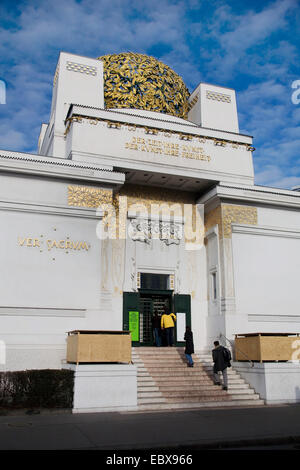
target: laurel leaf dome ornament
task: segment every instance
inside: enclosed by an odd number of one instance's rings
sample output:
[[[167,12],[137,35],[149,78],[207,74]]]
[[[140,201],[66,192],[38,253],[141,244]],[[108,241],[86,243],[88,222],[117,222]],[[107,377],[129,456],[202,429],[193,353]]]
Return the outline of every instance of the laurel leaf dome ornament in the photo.
[[[97,58],[102,61],[104,66],[104,98],[106,108],[130,108],[148,110],[167,114],[187,119],[188,107],[188,99],[190,94],[181,77],[165,64],[150,56],[142,54],[128,52],[101,56]]]

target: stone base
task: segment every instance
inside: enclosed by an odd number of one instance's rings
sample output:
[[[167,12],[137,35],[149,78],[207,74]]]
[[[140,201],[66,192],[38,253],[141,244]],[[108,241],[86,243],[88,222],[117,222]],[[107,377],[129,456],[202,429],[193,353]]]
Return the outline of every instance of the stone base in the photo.
[[[83,413],[107,411],[131,411],[137,409],[137,371],[136,366],[125,364],[66,364],[62,367],[74,371],[74,390],[73,413]]]
[[[300,403],[300,362],[294,363],[289,362],[279,363],[275,362],[255,363],[253,368],[249,362],[233,362],[232,364],[234,368],[255,390],[265,402],[267,404],[277,404]]]

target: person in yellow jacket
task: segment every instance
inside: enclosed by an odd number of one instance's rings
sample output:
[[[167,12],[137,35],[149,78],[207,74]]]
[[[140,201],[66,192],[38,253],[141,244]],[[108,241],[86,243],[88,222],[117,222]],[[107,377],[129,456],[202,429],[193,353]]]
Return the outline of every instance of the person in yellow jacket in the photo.
[[[176,319],[176,315],[173,313],[169,313],[165,311],[161,318],[161,328],[164,332],[165,331],[167,346],[173,346],[174,336],[174,328]]]

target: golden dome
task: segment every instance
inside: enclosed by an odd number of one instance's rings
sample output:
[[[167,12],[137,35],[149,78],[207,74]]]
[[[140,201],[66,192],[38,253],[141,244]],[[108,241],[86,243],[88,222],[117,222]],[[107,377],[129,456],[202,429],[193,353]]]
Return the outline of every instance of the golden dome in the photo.
[[[104,63],[104,94],[105,104],[107,108],[133,108],[159,112],[187,119],[188,105],[188,99],[190,94],[181,77],[174,72],[171,68],[154,58],[143,54],[133,53],[122,53],[97,57]]]

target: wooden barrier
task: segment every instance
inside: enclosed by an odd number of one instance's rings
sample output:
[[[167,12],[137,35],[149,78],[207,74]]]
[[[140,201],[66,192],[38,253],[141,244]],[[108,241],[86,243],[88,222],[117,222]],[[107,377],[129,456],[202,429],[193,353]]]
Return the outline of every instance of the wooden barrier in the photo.
[[[243,334],[235,335],[235,359],[238,361],[245,361],[249,360],[262,362],[265,361],[289,361],[295,359],[299,360],[299,354],[298,357],[296,351],[300,349],[300,341],[299,334],[293,333],[252,333],[250,334]]]
[[[67,345],[67,363],[82,363],[131,363],[131,335],[129,331],[105,331],[99,330],[95,331],[79,330],[68,332]]]

